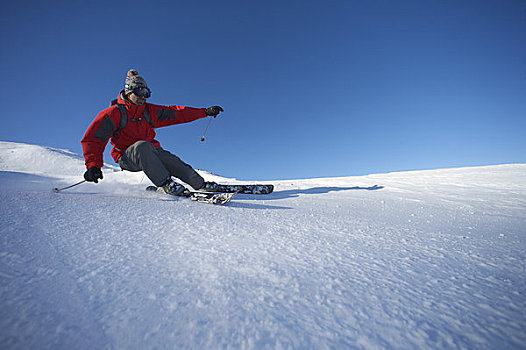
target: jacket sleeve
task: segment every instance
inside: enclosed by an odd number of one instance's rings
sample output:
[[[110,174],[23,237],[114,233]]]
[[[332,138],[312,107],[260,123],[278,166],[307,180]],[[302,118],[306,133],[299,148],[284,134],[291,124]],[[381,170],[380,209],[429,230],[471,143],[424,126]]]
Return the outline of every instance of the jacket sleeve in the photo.
[[[177,124],[186,123],[202,118],[206,118],[206,108],[198,108],[183,106],[172,105],[168,106],[162,106],[149,104],[150,108],[149,110],[152,120],[152,122],[156,128],[168,126]]]
[[[102,168],[103,164],[103,153],[109,139],[113,134],[117,128],[116,124],[116,120],[112,119],[112,111],[116,109],[111,107],[100,112],[91,124],[86,131],[84,136],[81,141],[86,167],[88,169],[95,166],[95,167]]]

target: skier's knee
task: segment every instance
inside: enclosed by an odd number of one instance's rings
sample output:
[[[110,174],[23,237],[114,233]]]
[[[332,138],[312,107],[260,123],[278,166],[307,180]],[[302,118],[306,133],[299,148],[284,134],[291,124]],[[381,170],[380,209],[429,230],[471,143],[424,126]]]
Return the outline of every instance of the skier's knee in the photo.
[[[137,152],[141,153],[141,154],[145,152],[150,152],[154,150],[154,148],[151,142],[145,141],[139,141],[135,143],[134,146]]]

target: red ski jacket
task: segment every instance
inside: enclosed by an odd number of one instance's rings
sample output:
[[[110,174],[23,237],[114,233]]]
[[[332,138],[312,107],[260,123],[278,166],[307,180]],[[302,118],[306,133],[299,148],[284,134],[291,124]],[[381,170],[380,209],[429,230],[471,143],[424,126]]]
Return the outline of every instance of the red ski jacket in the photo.
[[[169,106],[163,106],[146,103],[145,105],[141,106],[134,105],[123,97],[123,91],[121,91],[116,102],[125,106],[128,120],[125,127],[116,134],[114,133],[119,129],[121,118],[121,114],[117,106],[114,105],[101,111],[90,125],[81,141],[85,162],[87,168],[95,167],[102,168],[103,164],[103,153],[109,139],[111,138],[111,143],[113,147],[111,154],[116,163],[127,148],[138,141],[148,141],[152,142],[155,148],[160,148],[160,143],[154,139],[156,135],[154,128],[164,127],[176,124],[185,123],[206,117],[206,108],[197,108],[173,105]],[[146,107],[150,116],[153,127],[143,118],[143,112]]]

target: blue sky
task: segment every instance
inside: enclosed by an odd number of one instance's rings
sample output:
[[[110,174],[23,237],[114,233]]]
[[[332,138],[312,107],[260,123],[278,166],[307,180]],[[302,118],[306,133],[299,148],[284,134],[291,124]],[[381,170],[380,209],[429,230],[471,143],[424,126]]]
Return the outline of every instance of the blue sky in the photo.
[[[208,119],[157,130],[157,138],[165,148],[197,168],[240,179],[284,179],[356,175],[394,171],[526,162],[526,5],[524,1],[434,1],[430,0],[372,1],[76,1],[3,2],[1,14],[1,117],[0,140],[40,144],[81,153],[80,140],[91,121],[122,89],[127,69],[136,68],[152,89],[151,103],[204,107],[221,104],[226,112],[212,121],[205,143],[200,142]],[[108,146],[104,161],[113,165]]]

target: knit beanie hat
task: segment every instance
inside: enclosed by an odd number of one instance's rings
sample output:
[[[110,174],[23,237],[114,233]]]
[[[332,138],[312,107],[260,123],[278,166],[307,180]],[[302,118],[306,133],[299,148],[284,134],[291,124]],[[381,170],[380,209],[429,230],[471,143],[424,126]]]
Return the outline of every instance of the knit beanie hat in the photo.
[[[148,88],[148,86],[146,82],[138,73],[135,69],[130,69],[127,74],[125,81],[125,95],[127,95],[134,91],[133,90],[133,89],[139,87],[144,87]]]

